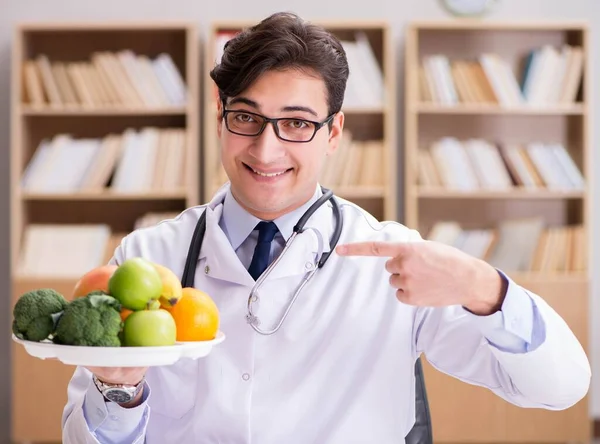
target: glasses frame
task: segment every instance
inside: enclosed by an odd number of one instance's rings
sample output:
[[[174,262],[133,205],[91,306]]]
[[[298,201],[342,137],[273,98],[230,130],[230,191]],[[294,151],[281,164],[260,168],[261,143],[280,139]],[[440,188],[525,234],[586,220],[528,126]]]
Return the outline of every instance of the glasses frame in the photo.
[[[264,130],[269,122],[273,127],[275,133],[280,140],[293,143],[307,143],[312,141],[319,130],[325,125],[331,122],[336,113],[332,113],[322,121],[313,121],[308,119],[300,118],[283,117],[277,118],[269,118],[261,114],[239,109],[227,109],[223,106],[222,118],[224,119],[227,130],[233,134],[250,137],[256,137],[262,134]],[[292,140],[282,137],[279,132],[278,122],[282,120],[296,120],[306,122],[314,125],[315,129],[311,137],[307,140]],[[247,114],[262,119],[262,127],[254,134],[245,134],[234,131],[229,127],[227,115],[234,112]]]

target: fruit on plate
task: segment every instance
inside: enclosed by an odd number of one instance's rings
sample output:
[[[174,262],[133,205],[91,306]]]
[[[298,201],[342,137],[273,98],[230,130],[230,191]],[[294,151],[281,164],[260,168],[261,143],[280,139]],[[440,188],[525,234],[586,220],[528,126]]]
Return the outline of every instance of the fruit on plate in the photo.
[[[134,311],[146,309],[153,300],[158,300],[162,293],[163,289],[163,283],[160,275],[153,263],[150,261],[140,257],[136,257],[125,260],[114,272],[109,281],[109,294],[117,299],[121,304],[124,307]]]
[[[109,347],[130,346],[170,346],[179,341],[201,341],[214,339],[219,329],[219,312],[217,306],[208,294],[195,288],[183,288],[175,273],[168,268],[141,257],[134,257],[124,261],[121,265],[105,265],[90,270],[79,279],[72,292],[72,300],[68,301],[56,289],[42,288],[24,293],[14,306],[12,327],[15,337],[31,341],[50,341],[58,345]]]
[[[163,286],[159,299],[161,307],[165,308],[169,308],[175,305],[181,297],[182,293],[182,286],[179,279],[172,270],[160,264],[154,263],[154,266],[160,274]]]
[[[126,320],[126,319],[133,311],[124,307],[122,307],[120,311],[120,315],[123,322]]]
[[[123,324],[120,313],[121,306],[117,300],[109,295],[92,293],[86,296],[75,299],[66,306],[56,326],[53,342],[57,344],[70,345],[116,347],[122,345],[119,336]]]
[[[84,274],[79,280],[74,287],[72,296],[75,298],[85,296],[94,291],[100,291],[106,294],[109,294],[109,281],[114,272],[119,266],[112,264],[106,264],[93,269]]]
[[[174,307],[167,309],[171,314],[175,322],[177,329],[177,341],[196,341],[211,340],[215,338],[219,328],[220,318],[219,311],[213,299],[206,293],[195,288],[185,287],[182,291],[182,296],[178,302]]]
[[[20,296],[13,309],[13,315],[12,330],[16,337],[20,339],[34,341],[42,341],[50,337],[54,332],[56,320],[67,306],[68,302],[62,295],[53,289],[49,288],[42,288],[27,292]]]
[[[176,344],[176,327],[174,319],[169,312],[161,308],[135,311],[129,315],[125,321],[123,329],[123,346],[167,346]]]

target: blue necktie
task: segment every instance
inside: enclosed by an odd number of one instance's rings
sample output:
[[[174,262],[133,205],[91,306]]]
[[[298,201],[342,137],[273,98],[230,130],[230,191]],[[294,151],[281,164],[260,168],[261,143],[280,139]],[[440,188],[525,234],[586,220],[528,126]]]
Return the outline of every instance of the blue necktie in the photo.
[[[278,230],[276,224],[273,222],[268,222],[262,221],[257,224],[256,228],[259,230],[258,241],[256,245],[251,263],[248,270],[254,279],[256,281],[268,266],[269,262],[271,247],[271,243]]]

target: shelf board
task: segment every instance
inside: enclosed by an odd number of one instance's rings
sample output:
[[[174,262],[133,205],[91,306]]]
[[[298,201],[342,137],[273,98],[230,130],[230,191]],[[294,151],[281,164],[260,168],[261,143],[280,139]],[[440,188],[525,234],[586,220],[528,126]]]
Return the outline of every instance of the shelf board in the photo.
[[[429,103],[419,103],[412,106],[413,111],[422,114],[462,114],[513,115],[583,115],[586,107],[582,104],[571,104],[563,105],[539,106],[527,105],[512,107],[501,106],[493,104],[488,105],[484,104],[470,104],[448,105]]]
[[[122,193],[111,191],[89,192],[65,193],[38,193],[22,192],[21,196],[24,200],[35,201],[79,201],[83,200],[98,201],[111,201],[134,200],[159,200],[186,199],[187,197],[185,190],[164,192]]]
[[[130,116],[134,115],[145,116],[176,115],[185,115],[188,110],[184,107],[156,107],[158,108],[142,107],[131,108],[119,107],[91,108],[76,107],[70,108],[60,108],[21,106],[21,114],[24,116]]]
[[[584,191],[575,191],[537,190],[526,190],[517,188],[507,191],[502,190],[496,191],[485,190],[467,191],[439,189],[435,188],[433,189],[421,188],[416,191],[417,197],[427,199],[533,199],[582,199],[586,196]]]

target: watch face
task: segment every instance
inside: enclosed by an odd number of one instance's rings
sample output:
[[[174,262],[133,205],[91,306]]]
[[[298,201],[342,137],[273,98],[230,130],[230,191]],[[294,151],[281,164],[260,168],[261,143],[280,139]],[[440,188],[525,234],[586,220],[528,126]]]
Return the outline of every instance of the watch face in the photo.
[[[113,389],[109,389],[104,392],[104,396],[111,401],[118,403],[125,403],[131,401],[132,395],[128,392],[122,389],[115,388]]]

